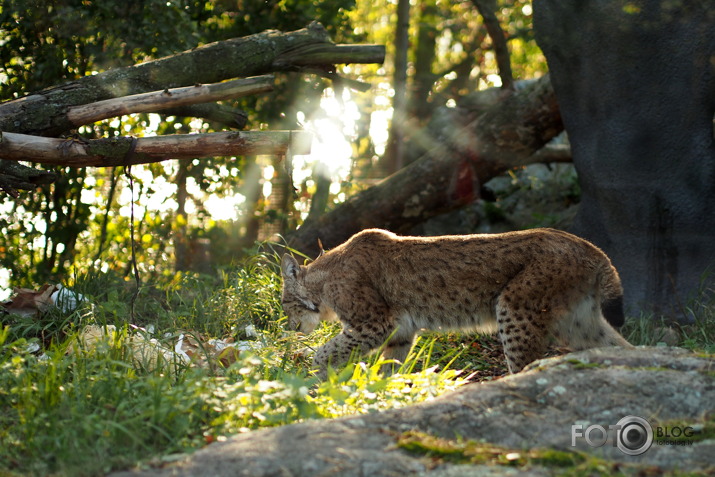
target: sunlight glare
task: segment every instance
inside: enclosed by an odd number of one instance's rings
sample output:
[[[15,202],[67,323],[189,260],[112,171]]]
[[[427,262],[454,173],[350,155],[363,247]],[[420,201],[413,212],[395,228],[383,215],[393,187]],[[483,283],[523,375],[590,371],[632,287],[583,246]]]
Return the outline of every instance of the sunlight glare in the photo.
[[[11,270],[4,268],[0,268],[0,301],[6,301],[10,297],[12,293],[12,289],[9,288],[9,284],[11,275]]]
[[[245,198],[242,194],[237,194],[230,196],[222,197],[212,194],[204,203],[206,210],[210,213],[213,220],[222,221],[236,220],[241,214],[240,208],[245,202]]]
[[[493,85],[495,87],[500,87],[502,86],[502,82],[501,77],[497,74],[487,74],[486,78],[489,84]]]
[[[379,157],[384,153],[389,135],[389,129],[388,125],[393,115],[393,109],[390,108],[385,110],[377,110],[372,113],[371,118],[369,133],[373,141],[375,148],[375,152]]]
[[[263,177],[264,181],[262,189],[262,193],[264,197],[270,197],[272,190],[272,186],[271,179],[273,178],[275,171],[274,167],[271,165],[266,165],[263,170]]]
[[[327,167],[316,169],[327,171],[331,179],[339,181],[344,180],[349,175],[352,163],[352,146],[351,141],[357,136],[357,122],[360,118],[360,113],[357,105],[352,98],[350,90],[344,89],[340,98],[336,97],[334,90],[327,88],[320,102],[321,110],[314,118],[307,119],[304,130],[314,133],[310,156],[294,156],[294,183],[300,183],[310,179],[315,163],[320,163]],[[305,119],[305,114],[301,112],[297,117]]]

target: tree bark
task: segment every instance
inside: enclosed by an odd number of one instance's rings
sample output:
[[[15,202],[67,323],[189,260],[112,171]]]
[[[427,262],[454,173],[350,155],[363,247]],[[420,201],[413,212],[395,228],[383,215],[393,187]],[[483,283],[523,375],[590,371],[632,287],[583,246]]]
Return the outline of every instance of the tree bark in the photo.
[[[413,138],[422,138],[423,147],[412,148],[409,152],[419,159],[376,185],[352,197],[332,211],[314,221],[308,222],[288,237],[288,245],[310,256],[319,254],[318,238],[326,248],[334,247],[362,229],[377,227],[403,233],[415,225],[437,214],[460,207],[478,198],[481,184],[510,168],[536,162],[533,155],[563,129],[557,102],[547,75],[520,91],[512,94],[471,121],[468,112],[457,108],[440,110],[426,128],[413,134]]]
[[[572,230],[603,248],[619,270],[624,285],[626,306],[632,310],[647,310],[686,321],[694,319],[690,301],[715,283],[715,143],[713,139],[713,116],[715,109],[715,13],[702,2],[645,0],[637,3],[623,0],[567,2],[559,0],[534,1],[534,21],[536,37],[547,58],[569,136],[582,193],[581,205]]]

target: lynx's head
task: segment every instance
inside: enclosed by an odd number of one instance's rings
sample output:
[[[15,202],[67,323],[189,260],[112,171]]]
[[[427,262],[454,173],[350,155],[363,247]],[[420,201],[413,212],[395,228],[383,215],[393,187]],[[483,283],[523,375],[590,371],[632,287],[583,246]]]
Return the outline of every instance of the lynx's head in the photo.
[[[294,330],[309,334],[315,329],[320,320],[320,304],[313,301],[309,298],[307,289],[305,283],[305,279],[307,268],[300,265],[292,255],[285,254],[282,258],[281,267],[283,284],[282,293],[282,306],[284,311],[288,318],[289,327]]]

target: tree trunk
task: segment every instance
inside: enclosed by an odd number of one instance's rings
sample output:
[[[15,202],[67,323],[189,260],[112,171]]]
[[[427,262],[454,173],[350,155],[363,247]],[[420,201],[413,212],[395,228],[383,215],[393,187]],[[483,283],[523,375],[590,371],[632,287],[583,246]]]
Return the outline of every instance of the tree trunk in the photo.
[[[622,275],[628,308],[643,309],[690,320],[687,301],[715,278],[715,145],[713,141],[713,116],[715,109],[715,13],[702,2],[662,2],[658,0],[631,2],[623,0],[566,2],[559,0],[534,1],[534,22],[538,41],[547,58],[569,136],[582,190],[581,204],[573,230],[605,249]]]
[[[403,167],[404,143],[404,124],[408,117],[407,112],[407,74],[409,43],[410,0],[399,0],[397,7],[397,23],[395,31],[395,42],[393,86],[394,90],[393,103],[393,112],[387,145],[385,152],[380,160],[380,165],[386,176],[393,173]]]
[[[246,199],[242,207],[243,213],[241,217],[242,225],[245,226],[245,232],[239,246],[242,249],[247,249],[252,247],[258,239],[260,227],[260,222],[259,218],[255,212],[262,197],[262,169],[256,160],[256,157],[248,155],[245,159],[245,169],[243,173],[244,180],[240,192]]]
[[[352,197],[329,213],[304,225],[289,236],[289,245],[311,256],[319,254],[318,238],[327,249],[335,247],[360,230],[376,227],[403,232],[437,214],[460,207],[478,198],[481,184],[510,168],[534,162],[533,154],[561,131],[562,127],[558,106],[547,75],[523,89],[509,96],[489,109],[475,120],[470,121],[468,112],[454,108],[440,109],[426,128],[413,134],[414,138],[425,138],[423,148],[414,148],[409,151],[418,160],[372,187]]]
[[[497,18],[496,13],[498,6],[495,0],[472,0],[472,2],[479,12],[483,19],[484,25],[492,41],[492,49],[495,55],[499,73],[502,83],[502,88],[507,89],[514,89],[514,83],[510,60],[510,55],[505,35]]]
[[[315,192],[311,198],[309,212],[305,221],[308,222],[315,220],[324,214],[327,208],[330,194],[330,187],[332,183],[328,166],[322,162],[316,162],[312,170],[311,176],[315,182],[316,188]]]
[[[410,117],[419,120],[423,118],[429,118],[435,108],[435,104],[431,102],[430,94],[438,77],[433,71],[433,66],[437,53],[437,40],[439,33],[437,26],[439,11],[436,0],[425,0],[420,2],[419,11],[417,18],[417,35],[415,49],[414,74],[409,99]]]
[[[189,159],[178,160],[178,169],[175,180],[177,188],[176,198],[177,204],[175,224],[173,232],[174,236],[175,260],[175,271],[186,271],[190,269],[189,246],[189,242],[187,222],[186,205],[188,199],[187,182],[191,160]]]
[[[262,223],[259,232],[259,240],[278,240],[280,236],[284,235],[288,229],[289,218],[292,214],[293,208],[294,194],[292,180],[284,166],[284,158],[273,160],[273,176],[270,181],[271,185],[271,193],[266,199],[266,208],[265,213],[262,218]]]

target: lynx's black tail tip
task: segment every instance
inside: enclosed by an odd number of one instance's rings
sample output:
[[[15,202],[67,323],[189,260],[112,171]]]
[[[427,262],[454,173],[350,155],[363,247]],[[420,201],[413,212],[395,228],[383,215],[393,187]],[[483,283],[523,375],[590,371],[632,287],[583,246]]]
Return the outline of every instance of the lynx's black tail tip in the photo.
[[[625,320],[624,310],[623,295],[607,300],[602,303],[602,313],[607,322],[612,326],[618,328],[624,324]]]

